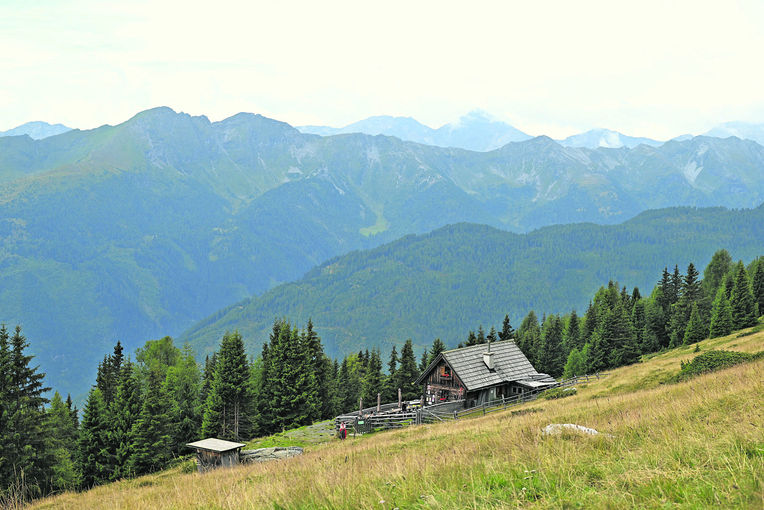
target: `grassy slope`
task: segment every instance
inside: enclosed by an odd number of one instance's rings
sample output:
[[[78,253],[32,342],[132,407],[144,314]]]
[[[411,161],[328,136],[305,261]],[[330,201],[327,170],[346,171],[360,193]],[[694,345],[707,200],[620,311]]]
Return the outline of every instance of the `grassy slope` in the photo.
[[[297,508],[565,508],[684,507],[762,508],[764,504],[764,454],[763,359],[677,384],[662,383],[679,369],[679,362],[694,357],[693,348],[681,348],[655,356],[646,362],[614,371],[602,381],[580,387],[576,396],[552,401],[541,400],[525,404],[526,413],[509,411],[459,422],[420,427],[312,446],[304,456],[285,461],[217,471],[203,476],[175,470],[100,487],[83,494],[65,494],[36,503],[37,508],[238,508],[242,507]],[[722,348],[751,352],[764,349],[764,330],[744,337],[732,336],[701,342],[701,349]],[[577,423],[611,434],[613,438],[566,435],[544,439],[539,430],[548,423]]]

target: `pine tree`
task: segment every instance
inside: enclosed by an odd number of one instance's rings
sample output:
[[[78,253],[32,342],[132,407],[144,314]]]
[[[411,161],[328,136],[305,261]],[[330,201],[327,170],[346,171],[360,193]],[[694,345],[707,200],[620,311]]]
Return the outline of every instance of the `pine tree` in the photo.
[[[491,327],[489,333],[486,337],[487,342],[494,342],[498,341],[498,337],[494,327]]]
[[[99,389],[95,386],[90,392],[84,408],[78,443],[77,462],[79,479],[82,487],[88,489],[105,482],[109,480],[111,476],[108,466],[112,463],[109,452],[109,445],[107,415],[106,407]]]
[[[683,342],[684,345],[689,345],[700,341],[706,338],[708,332],[704,325],[699,313],[697,303],[693,303],[689,322],[684,335]]]
[[[161,371],[156,366],[148,372],[146,383],[146,390],[139,415],[133,426],[132,435],[132,450],[126,470],[135,476],[138,476],[156,471],[164,468],[171,458],[171,443],[169,417],[169,404]]]
[[[745,268],[741,262],[739,262],[736,269],[734,284],[730,299],[730,305],[732,313],[733,325],[733,329],[740,329],[756,325],[757,321],[756,313],[755,309],[756,305],[753,294]]]
[[[478,343],[477,338],[474,332],[475,331],[470,330],[468,334],[468,337],[465,345],[468,346],[476,345]]]
[[[214,377],[217,360],[217,351],[211,357],[207,354],[205,361],[202,379],[202,384],[200,392],[200,402],[205,403],[214,380]]]
[[[509,340],[515,337],[514,336],[515,332],[510,323],[510,319],[506,313],[502,325],[502,329],[499,335],[499,339],[502,341]]]
[[[541,338],[541,330],[535,313],[532,309],[523,320],[517,332],[516,341],[518,347],[525,355],[534,367],[538,365],[538,350]]]
[[[419,398],[420,389],[414,383],[419,375],[413,350],[413,344],[411,339],[407,339],[401,352],[400,366],[396,373],[398,381],[397,386],[402,389],[402,395],[404,400],[409,400]]]
[[[594,308],[594,304],[590,301],[584,316],[581,330],[581,343],[585,344],[591,342],[593,333],[594,333],[598,325],[598,321],[599,317],[597,312]]]
[[[314,330],[312,320],[309,319],[306,327],[305,336],[305,342],[309,360],[309,370],[313,370],[315,387],[308,390],[310,394],[309,399],[316,401],[315,412],[313,416],[309,417],[310,422],[333,417],[331,399],[331,388],[333,384],[331,378],[331,362],[325,355],[320,338]]]
[[[419,372],[422,372],[427,368],[428,364],[429,357],[428,352],[426,347],[423,351],[418,368]]]
[[[642,354],[652,351],[651,347],[646,343],[645,336],[646,317],[645,308],[645,300],[639,299],[633,304],[631,315],[631,320],[635,337],[635,342],[637,346],[639,353]]]
[[[722,284],[725,276],[729,273],[732,268],[732,259],[727,250],[722,249],[714,253],[711,260],[703,272],[703,280],[701,285],[706,296],[716,296],[717,290]]]
[[[482,326],[483,325],[479,325],[476,341],[477,344],[483,344],[487,343],[487,341],[484,330]]]
[[[656,287],[652,295],[647,301],[645,308],[645,321],[643,337],[643,344],[639,351],[644,353],[657,351],[669,345],[669,338],[666,332],[666,322],[662,303],[663,292],[660,287]]]
[[[714,338],[727,335],[731,333],[733,329],[733,324],[732,313],[729,302],[727,298],[724,285],[720,284],[718,288],[714,302],[713,301],[710,329],[710,337]]]

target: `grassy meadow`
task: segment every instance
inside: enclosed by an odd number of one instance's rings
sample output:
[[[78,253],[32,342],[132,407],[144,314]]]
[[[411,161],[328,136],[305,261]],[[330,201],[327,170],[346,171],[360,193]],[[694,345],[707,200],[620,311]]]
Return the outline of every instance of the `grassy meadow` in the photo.
[[[157,474],[103,486],[84,493],[67,493],[35,502],[32,508],[280,508],[291,509],[332,508],[399,509],[410,508],[464,509],[517,508],[764,508],[764,359],[676,383],[668,382],[680,370],[680,363],[696,356],[694,345],[655,355],[637,364],[612,371],[605,379],[579,386],[577,395],[555,400],[539,400],[487,416],[372,435],[306,445],[305,455],[280,462],[244,466],[197,475],[191,462]],[[732,335],[699,343],[702,352],[712,348],[752,352],[764,350],[764,330],[743,336]],[[571,433],[549,437],[541,436],[541,428],[551,423],[576,423],[605,433],[594,437]]]

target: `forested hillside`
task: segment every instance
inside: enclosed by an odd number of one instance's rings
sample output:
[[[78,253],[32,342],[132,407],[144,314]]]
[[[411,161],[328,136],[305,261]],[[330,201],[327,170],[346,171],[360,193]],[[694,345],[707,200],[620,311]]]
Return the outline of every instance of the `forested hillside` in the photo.
[[[225,331],[238,330],[247,342],[249,351],[257,354],[274,318],[284,316],[301,324],[312,318],[331,356],[343,355],[364,348],[378,347],[385,352],[397,344],[399,352],[406,338],[412,338],[418,352],[438,337],[451,346],[463,339],[463,332],[483,324],[487,329],[508,314],[514,325],[529,312],[564,313],[575,307],[582,314],[595,291],[609,279],[650,290],[656,283],[667,259],[684,268],[690,261],[703,268],[720,245],[747,261],[762,254],[764,235],[764,205],[752,210],[697,209],[681,208],[650,211],[618,226],[583,224],[549,227],[522,236],[484,226],[465,224],[449,226],[421,236],[410,236],[369,251],[356,252],[325,262],[297,282],[286,284],[221,311],[182,335],[199,352],[210,352]]]

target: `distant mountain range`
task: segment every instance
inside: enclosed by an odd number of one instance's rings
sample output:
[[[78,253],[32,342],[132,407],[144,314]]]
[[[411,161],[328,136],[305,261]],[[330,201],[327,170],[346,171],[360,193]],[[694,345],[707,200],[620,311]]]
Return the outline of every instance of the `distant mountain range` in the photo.
[[[72,129],[61,124],[50,124],[46,122],[38,121],[34,121],[32,122],[28,122],[17,127],[6,131],[0,131],[0,137],[9,136],[14,136],[27,135],[36,140],[43,139],[52,136],[64,133]]]
[[[158,108],[140,113],[122,124],[66,133],[36,141],[26,136],[0,137],[0,321],[22,325],[51,384],[66,391],[85,391],[99,359],[120,338],[129,350],[151,338],[178,333],[217,310],[297,278],[329,258],[459,222],[480,223],[507,230],[526,231],[551,224],[577,222],[620,223],[647,209],[679,205],[753,208],[764,202],[764,147],[748,140],[701,137],[630,149],[592,149],[564,147],[545,136],[511,143],[489,153],[428,146],[380,135],[348,134],[324,137],[301,133],[285,123],[250,114],[239,114],[219,122]]]
[[[760,144],[764,145],[764,124],[760,124],[741,122],[729,122],[717,126],[705,133],[706,136],[710,136],[722,138],[733,136],[743,139],[752,140]]]
[[[374,116],[340,128],[321,126],[298,126],[301,132],[326,136],[353,133],[394,136],[402,140],[440,147],[456,147],[476,151],[487,151],[496,149],[509,143],[527,140],[532,137],[508,124],[497,120],[482,111],[473,111],[460,118],[458,122],[444,125],[436,129],[428,127],[409,117]]]
[[[604,129],[594,129],[583,133],[571,136],[559,141],[560,144],[567,147],[598,148],[619,148],[623,147],[632,148],[642,144],[655,147],[663,144],[665,142],[641,137],[631,137],[612,130]]]
[[[543,313],[566,313],[575,307],[581,315],[596,290],[612,279],[648,294],[659,279],[663,267],[678,264],[683,272],[691,261],[702,272],[716,250],[724,247],[735,257],[749,261],[764,254],[764,204],[753,210],[733,211],[718,209],[671,208],[646,212],[618,226],[583,224],[547,227],[521,236],[474,224],[449,225],[426,235],[408,236],[372,250],[356,252],[327,261],[297,280],[233,305],[202,321],[180,336],[201,353],[212,353],[226,331],[238,330],[247,340],[250,353],[257,354],[276,317],[286,317],[302,326],[311,318],[329,353],[339,357],[374,345],[387,353],[394,344],[400,349],[407,338],[413,338],[419,353],[437,337],[451,347],[466,339],[466,333],[482,324],[487,332],[492,325],[500,329],[503,316],[508,313],[515,328],[530,310],[535,310],[540,319]]]

